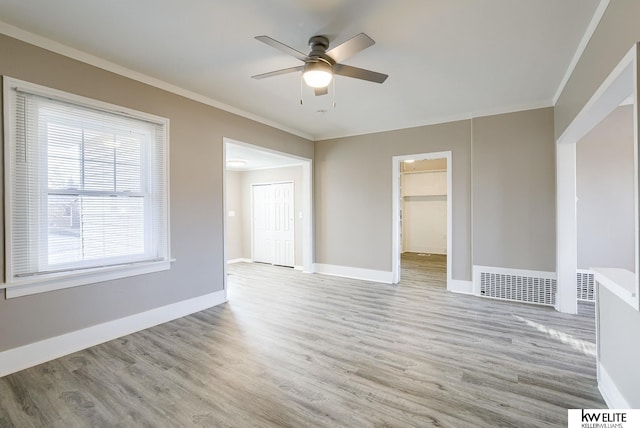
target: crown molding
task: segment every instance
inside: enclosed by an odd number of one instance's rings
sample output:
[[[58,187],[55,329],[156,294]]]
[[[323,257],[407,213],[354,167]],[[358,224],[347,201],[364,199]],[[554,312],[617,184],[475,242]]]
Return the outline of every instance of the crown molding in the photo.
[[[589,42],[600,22],[611,0],[601,0],[595,11],[593,16],[582,38],[559,86],[553,98],[553,105],[555,106],[566,86]]]
[[[130,69],[99,57],[52,40],[45,37],[19,28],[4,22],[0,20],[0,33],[16,39],[64,56],[137,81],[198,102],[245,118],[297,136],[313,141],[313,136],[299,130],[288,127],[273,121],[237,108],[208,97],[145,74]]]

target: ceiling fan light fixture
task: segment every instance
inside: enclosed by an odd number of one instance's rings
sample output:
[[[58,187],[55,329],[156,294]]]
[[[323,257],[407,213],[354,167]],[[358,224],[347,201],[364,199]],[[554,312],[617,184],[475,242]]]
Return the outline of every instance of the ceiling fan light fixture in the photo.
[[[313,61],[307,61],[304,68],[303,75],[304,80],[307,85],[313,88],[324,88],[328,86],[331,81],[333,76],[332,67],[329,63],[321,59]]]
[[[256,36],[255,39],[299,60],[303,65],[273,71],[252,76],[256,80],[285,74],[303,72],[300,81],[300,92],[301,96],[300,103],[303,104],[302,94],[305,84],[313,88],[316,96],[328,95],[329,91],[329,85],[333,82],[333,74],[381,84],[389,77],[385,74],[343,64],[342,62],[363,50],[375,44],[374,40],[362,32],[329,50],[329,40],[327,36],[319,35],[312,36],[308,43],[310,50],[309,54],[303,53],[268,36]]]

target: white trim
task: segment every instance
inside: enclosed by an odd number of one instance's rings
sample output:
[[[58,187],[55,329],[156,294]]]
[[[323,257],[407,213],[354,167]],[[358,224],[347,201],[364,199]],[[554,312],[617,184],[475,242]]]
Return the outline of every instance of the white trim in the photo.
[[[407,252],[431,255],[433,254],[438,255],[446,255],[448,250],[444,247],[428,247],[424,246],[426,247],[413,248],[409,249],[404,249],[403,253]]]
[[[314,273],[314,263],[315,257],[314,253],[315,243],[315,237],[314,232],[315,228],[314,221],[313,192],[313,165],[312,160],[307,160],[302,166],[303,172],[302,195],[302,213],[303,217],[302,224],[302,271],[308,273]]]
[[[557,292],[555,310],[565,313],[577,314],[577,267],[578,263],[577,250],[576,164],[576,143],[571,144],[556,144],[556,246]]]
[[[31,284],[26,281],[7,284],[0,284],[0,288],[6,287],[6,299],[25,296],[40,293],[108,281],[162,271],[170,270],[172,260],[167,261],[162,261],[91,269],[81,272],[76,271],[68,272],[64,272],[56,276],[49,276],[47,279],[37,278]]]
[[[630,409],[632,408],[628,401],[624,397],[611,377],[606,370],[602,362],[598,362],[597,367],[597,372],[598,388],[609,409]]]
[[[532,277],[548,279],[557,279],[556,272],[548,271],[544,271],[521,269],[510,268],[478,265],[473,265],[473,271],[474,275],[478,274],[482,271],[483,272],[487,272],[507,275]]]
[[[391,284],[393,279],[392,272],[386,271],[373,270],[369,269],[343,266],[326,264],[315,263],[315,273],[348,278],[382,283]]]
[[[224,166],[222,169],[222,290],[228,291],[227,276],[229,276],[229,271],[228,267],[230,262],[228,259],[229,255],[229,249],[227,245],[227,233],[229,212],[227,208],[227,151],[227,145],[224,138],[222,140],[222,163]]]
[[[226,302],[226,292],[222,290],[216,292],[161,307],[79,330],[12,349],[0,352],[0,377],[91,347],[114,339],[210,308]]]
[[[594,267],[592,270],[595,282],[604,287],[623,301],[628,304],[636,310],[640,310],[639,301],[636,291],[636,277],[635,273],[623,268],[606,268]]]
[[[303,166],[305,163],[298,161],[293,161],[289,165],[288,163],[284,163],[281,165],[270,166],[258,167],[246,167],[236,168],[227,166],[226,168],[231,171],[238,172],[243,172],[262,171],[274,169],[286,168],[299,166]]]
[[[446,174],[447,174],[447,248],[447,289],[451,291],[452,283],[452,261],[454,257],[455,251],[453,244],[453,214],[452,203],[454,196],[452,180],[453,175],[452,160],[452,151],[435,152],[396,156],[392,156],[392,238],[391,283],[396,284],[400,282],[400,273],[401,269],[400,262],[401,254],[400,229],[401,225],[400,218],[400,174],[400,165],[403,160],[416,160],[439,159],[445,158],[447,162]]]
[[[290,128],[270,120],[220,102],[213,99],[177,86],[167,82],[127,68],[117,64],[30,32],[0,21],[0,33],[64,56],[117,74],[190,99],[237,115],[312,141],[313,136],[299,130]]]
[[[601,323],[600,319],[601,315],[600,310],[600,288],[596,281],[594,284],[595,312],[595,332],[596,354],[596,360],[597,366],[600,362],[601,358]]]
[[[437,117],[426,120],[407,122],[397,126],[391,127],[373,127],[363,128],[346,133],[337,131],[333,133],[328,132],[316,135],[313,141],[321,141],[330,139],[351,137],[363,135],[401,130],[448,123],[469,120],[474,118],[513,113],[544,108],[553,107],[553,101],[551,99],[544,101],[531,103],[520,105],[514,105],[506,107],[482,109],[467,113]]]
[[[163,126],[169,125],[169,119],[164,117],[114,104],[64,91],[4,75],[3,78],[5,97],[10,96],[6,94],[12,90],[24,91],[31,94],[61,102],[68,103],[94,110],[99,110],[108,113],[140,120]],[[169,140],[169,135],[167,130],[165,138]]]
[[[565,73],[563,78],[557,89],[553,99],[553,105],[555,106],[565,87],[570,77],[573,73],[589,42],[600,22],[611,0],[600,0],[600,1],[584,34]]]
[[[634,65],[637,53],[638,45],[634,44],[633,48],[629,50],[598,88],[562,134],[557,140],[557,144],[569,144],[576,143],[616,108],[626,102],[630,95],[634,96],[633,92],[635,79],[634,74]]]
[[[259,182],[252,183],[249,185],[254,186],[266,186],[282,184],[294,184],[294,180],[283,180],[279,181],[275,181]]]
[[[455,293],[473,295],[473,282],[471,281],[460,280],[452,279],[448,287],[448,291]]]
[[[251,259],[247,258],[235,258],[237,259],[227,260],[227,264],[244,263],[253,263],[253,261]]]
[[[226,191],[228,178],[227,179],[226,157],[227,145],[223,137],[222,152],[223,171],[222,178],[222,200],[223,238],[222,242],[223,280],[223,289],[225,292],[225,296],[228,289],[228,284],[227,280],[228,274],[228,265],[230,262],[228,259],[227,233],[228,227],[228,215]]]
[[[446,169],[435,169],[431,170],[426,170],[406,171],[402,173],[405,175],[412,175],[427,174],[442,173],[446,172]]]

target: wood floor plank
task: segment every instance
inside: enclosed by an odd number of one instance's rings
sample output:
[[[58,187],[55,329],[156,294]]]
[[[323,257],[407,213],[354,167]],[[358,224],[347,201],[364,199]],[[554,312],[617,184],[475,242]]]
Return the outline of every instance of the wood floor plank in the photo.
[[[605,406],[596,386],[594,316],[587,310],[583,316],[560,314],[549,308],[453,294],[446,291],[446,256],[405,254],[402,261],[402,282],[397,286],[327,276],[305,274],[288,268],[242,263],[229,266],[229,303],[55,360],[0,379],[0,427],[83,427],[87,426],[196,427],[495,427],[566,427],[567,408],[599,408]]]

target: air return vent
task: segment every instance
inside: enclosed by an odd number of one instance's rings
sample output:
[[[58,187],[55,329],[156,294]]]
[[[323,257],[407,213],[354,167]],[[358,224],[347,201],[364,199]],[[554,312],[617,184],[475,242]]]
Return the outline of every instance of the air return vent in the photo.
[[[555,278],[555,273],[496,268],[478,266],[474,266],[474,289],[478,295],[497,299],[553,306],[555,305],[557,290],[557,282]]]
[[[595,301],[595,291],[594,293],[595,286],[594,275],[592,271],[586,270],[578,269],[577,274],[577,299],[583,301]]]

